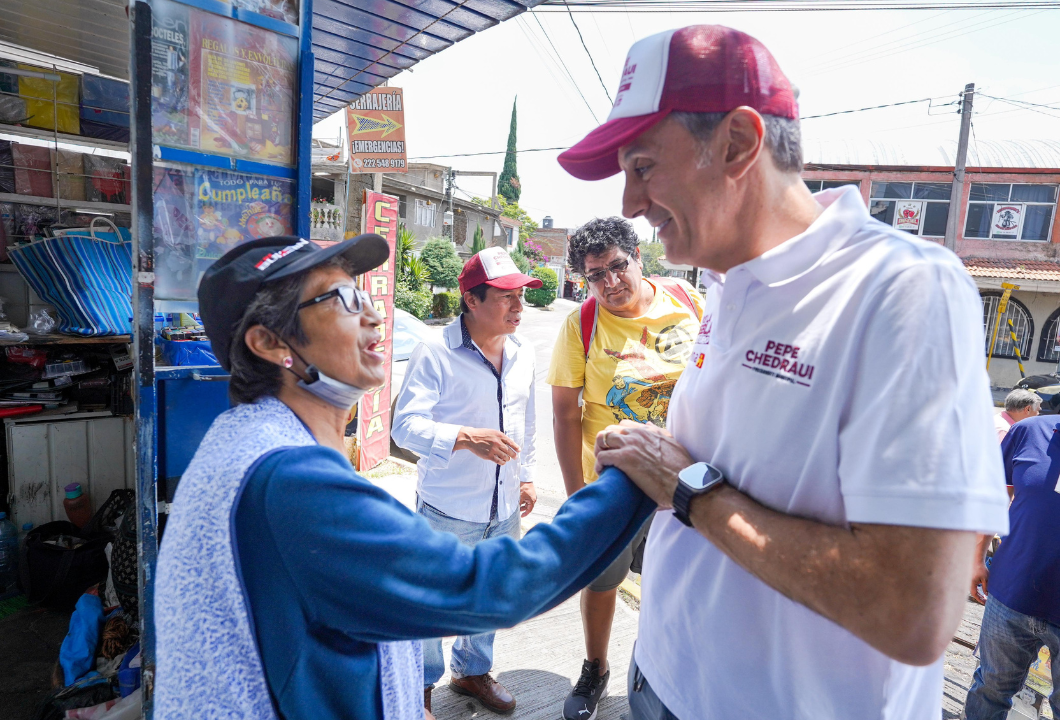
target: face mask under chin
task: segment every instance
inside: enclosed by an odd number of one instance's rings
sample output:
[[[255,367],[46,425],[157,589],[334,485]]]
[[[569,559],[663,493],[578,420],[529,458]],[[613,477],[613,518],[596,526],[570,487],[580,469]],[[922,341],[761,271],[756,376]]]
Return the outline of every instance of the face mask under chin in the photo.
[[[346,383],[326,375],[315,366],[306,362],[299,353],[294,352],[306,366],[306,373],[311,380],[306,380],[289,368],[285,368],[300,378],[297,386],[326,402],[340,409],[348,410],[354,406],[367,391],[367,390]]]

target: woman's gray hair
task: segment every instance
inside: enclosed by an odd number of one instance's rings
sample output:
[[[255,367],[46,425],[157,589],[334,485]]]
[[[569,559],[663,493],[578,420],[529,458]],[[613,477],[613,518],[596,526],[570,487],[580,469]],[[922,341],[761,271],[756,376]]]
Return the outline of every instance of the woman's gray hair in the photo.
[[[1010,412],[1024,410],[1031,407],[1040,405],[1043,399],[1038,394],[1026,389],[1015,389],[1008,394],[1005,399],[1005,410]]]
[[[799,173],[803,168],[803,157],[801,145],[801,126],[799,120],[770,115],[762,115],[764,123],[764,144],[773,159],[774,163],[780,171]],[[711,113],[673,112],[672,116],[697,140],[701,147],[701,162],[707,163],[711,161],[707,144],[710,140],[714,131],[728,113]]]
[[[309,341],[300,322],[298,307],[307,280],[312,273],[321,269],[339,267],[349,272],[351,268],[343,258],[335,258],[306,272],[263,285],[246,309],[234,332],[229,353],[230,367],[229,398],[235,404],[253,403],[265,396],[275,396],[282,387],[283,368],[252,353],[244,339],[247,331],[257,325],[265,326],[287,343],[303,346]]]
[[[616,246],[631,256],[635,254],[640,241],[631,223],[615,216],[606,218],[598,218],[591,220],[576,230],[568,242],[568,263],[575,272],[584,274],[586,257],[592,255],[601,255]]]

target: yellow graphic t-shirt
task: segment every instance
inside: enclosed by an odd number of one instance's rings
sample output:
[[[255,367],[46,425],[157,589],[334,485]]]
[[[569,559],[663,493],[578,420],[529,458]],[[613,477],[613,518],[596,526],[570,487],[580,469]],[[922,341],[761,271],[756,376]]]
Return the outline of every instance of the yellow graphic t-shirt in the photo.
[[[675,385],[689,358],[699,327],[704,305],[701,296],[687,283],[679,280],[693,301],[698,313],[693,315],[684,303],[656,284],[655,298],[646,314],[637,318],[624,318],[613,315],[600,305],[595,334],[586,360],[581,333],[580,306],[569,315],[562,327],[552,354],[547,380],[548,385],[583,389],[582,428],[582,461],[585,482],[596,480],[594,449],[596,435],[606,427],[626,419],[665,427],[668,404]]]

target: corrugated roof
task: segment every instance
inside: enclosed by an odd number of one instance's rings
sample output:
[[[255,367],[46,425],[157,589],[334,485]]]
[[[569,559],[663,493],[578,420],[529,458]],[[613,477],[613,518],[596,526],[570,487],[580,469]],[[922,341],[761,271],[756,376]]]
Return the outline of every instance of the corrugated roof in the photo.
[[[96,68],[103,74],[125,79],[129,77],[129,22],[126,12],[127,0],[0,0],[0,41],[66,58]]]
[[[314,119],[319,120],[339,110],[385,80],[464,39],[509,19],[538,4],[541,0],[514,1],[510,0],[313,0],[313,51],[316,58],[314,92]]]
[[[807,164],[875,166],[931,166],[954,167],[957,145],[956,141],[948,141],[941,144],[911,141],[898,144],[868,138],[847,140],[805,138],[803,143],[804,159]],[[969,145],[967,167],[1057,169],[1060,173],[1060,140],[1016,140],[988,141],[980,140]]]
[[[1020,280],[1034,280],[1060,282],[1060,263],[1047,261],[1013,260],[1004,260],[981,258],[964,258],[963,262],[970,275],[974,277],[983,277]]]

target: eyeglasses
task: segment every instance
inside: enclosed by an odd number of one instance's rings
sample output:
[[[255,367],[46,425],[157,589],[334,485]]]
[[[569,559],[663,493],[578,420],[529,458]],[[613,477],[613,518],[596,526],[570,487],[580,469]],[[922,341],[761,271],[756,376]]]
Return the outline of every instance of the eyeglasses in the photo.
[[[591,273],[584,274],[583,277],[589,282],[594,284],[603,280],[608,272],[619,274],[626,271],[632,258],[630,255],[622,260],[612,263],[604,269],[597,270]]]
[[[363,311],[365,307],[371,304],[371,297],[366,291],[349,286],[342,286],[297,305],[297,311],[338,296],[348,313],[357,314]]]

